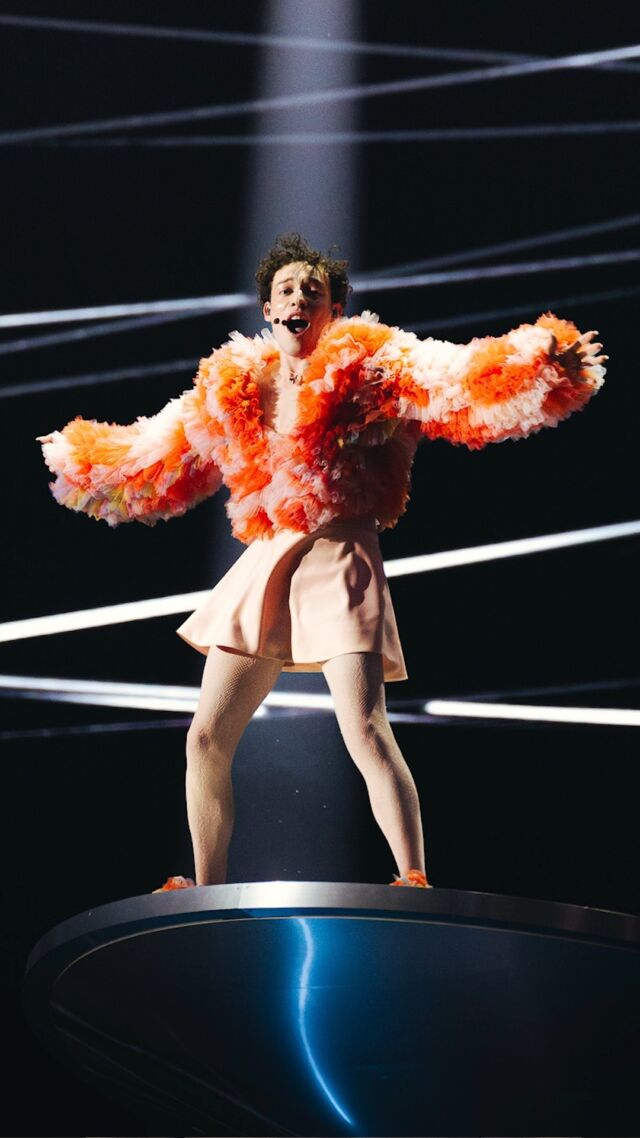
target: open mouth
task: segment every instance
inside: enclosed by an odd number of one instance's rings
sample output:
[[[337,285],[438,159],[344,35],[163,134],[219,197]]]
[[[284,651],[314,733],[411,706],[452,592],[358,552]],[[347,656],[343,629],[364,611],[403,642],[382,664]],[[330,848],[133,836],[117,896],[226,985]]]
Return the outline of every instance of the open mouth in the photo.
[[[283,324],[292,334],[297,335],[301,334],[306,331],[310,324],[309,320],[299,317],[292,317],[282,322]]]

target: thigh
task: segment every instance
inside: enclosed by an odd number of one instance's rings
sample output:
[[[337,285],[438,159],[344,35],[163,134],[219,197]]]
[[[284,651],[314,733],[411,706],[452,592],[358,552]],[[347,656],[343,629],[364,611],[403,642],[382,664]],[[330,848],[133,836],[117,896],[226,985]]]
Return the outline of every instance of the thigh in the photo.
[[[207,734],[223,734],[227,743],[235,744],[253,715],[275,683],[283,666],[280,661],[250,656],[228,651],[212,645],[207,656],[198,705],[192,725],[191,730]]]
[[[339,725],[347,746],[372,730],[385,731],[388,726],[385,700],[383,660],[380,653],[359,652],[340,655],[323,663],[323,670],[331,692]]]

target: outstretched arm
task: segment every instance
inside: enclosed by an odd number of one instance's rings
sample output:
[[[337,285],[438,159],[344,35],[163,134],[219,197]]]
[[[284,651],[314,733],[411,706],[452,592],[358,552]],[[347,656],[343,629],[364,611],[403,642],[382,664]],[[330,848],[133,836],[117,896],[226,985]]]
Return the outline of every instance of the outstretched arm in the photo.
[[[221,475],[211,456],[211,424],[206,412],[203,387],[198,386],[171,401],[153,418],[142,417],[127,426],[75,419],[62,430],[39,437],[47,465],[56,478],[49,485],[56,500],[69,508],[106,521],[111,527],[135,519],[152,526],[159,520],[181,515],[217,490],[221,483]]]
[[[380,385],[386,396],[387,414],[391,395],[394,417],[418,421],[423,434],[478,449],[489,443],[524,437],[546,426],[553,426],[583,406],[603,384],[606,356],[598,354],[602,344],[594,342],[595,332],[580,333],[574,324],[547,313],[532,324],[524,324],[499,338],[487,337],[462,345],[429,339],[420,341],[410,334],[396,331],[374,362],[380,363]],[[384,375],[394,371],[391,383]]]

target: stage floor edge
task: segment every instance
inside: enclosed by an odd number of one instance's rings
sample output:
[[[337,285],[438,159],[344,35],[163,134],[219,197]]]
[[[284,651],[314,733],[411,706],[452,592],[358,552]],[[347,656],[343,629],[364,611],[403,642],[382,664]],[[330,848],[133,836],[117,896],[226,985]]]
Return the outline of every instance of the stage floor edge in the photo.
[[[62,922],[37,942],[27,963],[25,1001],[29,1022],[42,1041],[76,1071],[150,1123],[187,1135],[290,1135],[631,1134],[640,1132],[636,1090],[640,1015],[640,916],[554,902],[443,889],[394,888],[377,884],[273,881],[229,884],[136,897],[106,904]]]

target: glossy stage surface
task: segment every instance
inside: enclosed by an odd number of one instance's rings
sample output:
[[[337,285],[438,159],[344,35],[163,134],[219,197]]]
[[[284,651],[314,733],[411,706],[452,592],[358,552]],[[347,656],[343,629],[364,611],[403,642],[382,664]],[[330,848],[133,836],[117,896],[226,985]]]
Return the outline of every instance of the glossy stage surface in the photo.
[[[27,1013],[35,1030],[51,1049],[113,1096],[164,1129],[153,1133],[192,1135],[497,1135],[638,1133],[637,1091],[640,919],[623,914],[489,894],[349,884],[277,881],[216,886],[130,899],[100,907],[62,923],[38,943],[29,960],[26,982]]]

